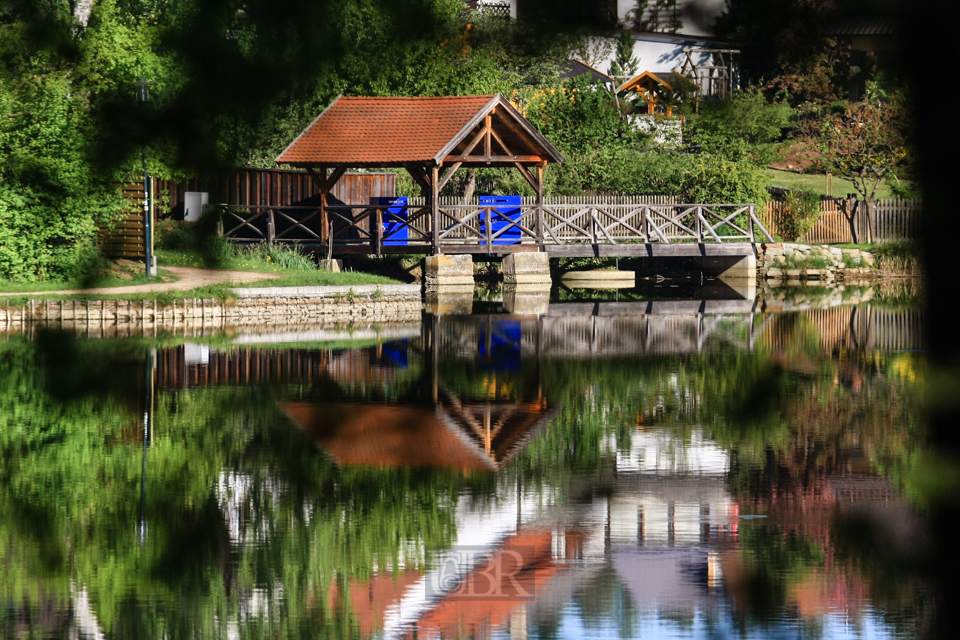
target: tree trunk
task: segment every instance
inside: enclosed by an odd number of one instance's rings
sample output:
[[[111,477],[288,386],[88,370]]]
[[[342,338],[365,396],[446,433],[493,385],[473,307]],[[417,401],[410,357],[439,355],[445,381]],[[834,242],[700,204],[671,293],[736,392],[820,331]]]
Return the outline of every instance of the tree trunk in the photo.
[[[474,194],[476,183],[476,170],[471,169],[467,171],[467,181],[464,190],[462,203],[465,205],[469,204]]]
[[[875,202],[873,198],[865,199],[868,234],[868,243],[874,243],[874,222]]]

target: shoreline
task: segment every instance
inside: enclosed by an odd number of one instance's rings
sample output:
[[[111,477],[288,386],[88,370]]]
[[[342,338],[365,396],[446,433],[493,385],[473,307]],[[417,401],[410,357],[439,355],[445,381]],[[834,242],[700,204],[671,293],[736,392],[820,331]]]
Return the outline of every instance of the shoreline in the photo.
[[[167,303],[147,299],[125,300],[30,299],[23,305],[0,305],[0,330],[9,330],[37,324],[56,324],[64,328],[85,328],[111,326],[141,327],[145,335],[160,329],[187,327],[222,329],[231,327],[305,324],[402,323],[419,321],[422,305],[420,285],[337,285],[333,286],[236,288],[229,290],[232,297],[226,300],[211,298],[187,298]]]

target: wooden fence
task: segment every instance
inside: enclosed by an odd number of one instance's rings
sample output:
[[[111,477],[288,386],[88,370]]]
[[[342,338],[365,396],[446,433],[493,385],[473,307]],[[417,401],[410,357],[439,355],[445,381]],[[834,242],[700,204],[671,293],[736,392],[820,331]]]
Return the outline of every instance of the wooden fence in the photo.
[[[827,198],[822,200],[820,218],[811,230],[802,236],[798,241],[810,244],[827,244],[867,242],[870,227],[866,205],[863,201]],[[921,201],[904,199],[883,199],[875,201],[872,216],[873,242],[912,239],[917,237],[921,212]],[[766,212],[759,215],[772,235],[783,237],[783,220],[787,212],[785,203],[776,201],[768,204]]]

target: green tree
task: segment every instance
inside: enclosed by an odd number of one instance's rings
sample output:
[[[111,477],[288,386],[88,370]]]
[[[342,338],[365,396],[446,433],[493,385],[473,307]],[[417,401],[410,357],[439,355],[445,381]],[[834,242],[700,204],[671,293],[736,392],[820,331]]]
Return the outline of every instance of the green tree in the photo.
[[[877,190],[884,180],[895,180],[912,166],[911,137],[911,121],[904,94],[898,91],[888,102],[867,103],[846,103],[841,113],[831,113],[818,117],[815,112],[802,119],[798,134],[816,147],[823,153],[823,162],[829,170],[850,180],[866,204],[870,241],[873,236],[873,210]]]

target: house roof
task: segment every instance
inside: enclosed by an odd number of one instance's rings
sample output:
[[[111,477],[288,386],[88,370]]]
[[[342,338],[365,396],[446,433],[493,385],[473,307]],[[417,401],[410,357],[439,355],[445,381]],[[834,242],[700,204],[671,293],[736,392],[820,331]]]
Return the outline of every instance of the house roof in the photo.
[[[560,79],[570,79],[579,77],[583,75],[590,75],[590,82],[613,82],[612,78],[608,75],[590,65],[578,59],[570,59],[561,65],[561,70]]]
[[[479,565],[428,611],[415,622],[412,637],[488,637],[490,630],[498,629],[508,622],[511,615],[524,600],[535,600],[546,591],[550,583],[569,566],[555,561],[552,557],[553,529],[520,530],[505,540]],[[491,576],[501,576],[499,584],[491,583]],[[519,566],[515,565],[518,555],[522,560]],[[497,594],[493,597],[476,594]]]
[[[414,164],[442,165],[446,157],[467,147],[484,124],[486,115],[492,117],[498,136],[509,148],[510,155],[524,158],[523,164],[562,162],[562,156],[501,94],[478,96],[435,97],[337,97],[275,160],[293,166],[387,167]]]
[[[896,24],[891,20],[883,18],[852,18],[850,19],[842,20],[827,29],[827,35],[842,36],[896,35]]]

